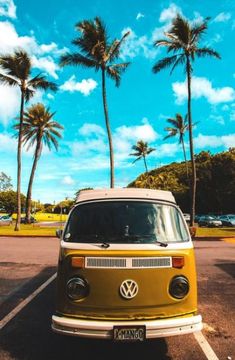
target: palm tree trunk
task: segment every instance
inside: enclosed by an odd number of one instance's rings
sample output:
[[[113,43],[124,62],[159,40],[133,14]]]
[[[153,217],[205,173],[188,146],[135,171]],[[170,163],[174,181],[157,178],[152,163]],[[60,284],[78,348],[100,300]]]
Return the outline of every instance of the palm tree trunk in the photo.
[[[18,139],[17,159],[17,215],[15,227],[14,231],[18,231],[20,230],[21,212],[21,158],[22,138],[22,125],[23,121],[24,105],[24,91],[25,90],[21,89],[21,98],[20,117],[20,121]]]
[[[146,173],[148,173],[148,171],[146,159],[145,155],[143,155],[144,165],[145,165]]]
[[[110,168],[110,188],[114,188],[114,160],[113,149],[112,136],[111,132],[109,119],[108,114],[107,102],[106,93],[105,73],[105,69],[102,69],[102,89],[103,103],[105,118],[107,132],[108,136],[109,146]]]
[[[182,138],[182,145],[184,158],[186,169],[187,179],[189,175],[188,172],[188,166],[186,156],[185,146],[183,136]]]
[[[32,191],[32,187],[35,173],[38,161],[40,157],[41,153],[41,137],[39,136],[38,138],[36,147],[35,152],[33,164],[31,171],[28,187],[26,201],[26,223],[30,223],[31,209]]]
[[[191,189],[191,197],[190,222],[190,226],[194,226],[195,208],[196,185],[196,171],[194,155],[193,138],[192,129],[192,125],[191,104],[191,66],[189,57],[187,56],[186,68],[187,76],[188,97],[188,112],[189,132],[190,151],[191,161],[192,170]]]

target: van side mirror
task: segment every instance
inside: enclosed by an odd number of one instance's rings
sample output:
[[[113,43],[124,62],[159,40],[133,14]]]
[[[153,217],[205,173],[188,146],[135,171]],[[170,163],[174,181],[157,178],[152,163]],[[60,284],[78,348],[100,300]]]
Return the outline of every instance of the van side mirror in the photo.
[[[60,239],[61,239],[63,231],[64,230],[58,229],[56,231],[56,237]]]

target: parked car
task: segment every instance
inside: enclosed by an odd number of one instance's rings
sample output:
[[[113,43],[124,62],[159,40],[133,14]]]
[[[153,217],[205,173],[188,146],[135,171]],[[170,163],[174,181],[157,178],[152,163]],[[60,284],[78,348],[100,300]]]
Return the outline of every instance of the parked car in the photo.
[[[198,225],[202,227],[202,226],[209,227],[218,227],[222,226],[222,221],[215,217],[210,215],[203,215],[205,216],[201,216],[198,221]]]
[[[222,215],[218,218],[221,220],[223,226],[235,226],[235,214],[229,214],[227,215]]]
[[[190,214],[186,213],[183,213],[184,218],[186,221],[187,222],[191,221],[190,220]]]
[[[88,190],[79,192],[76,204],[70,212],[64,231],[58,230],[57,235],[60,239],[60,259],[58,264],[57,279],[56,308],[52,320],[52,328],[56,333],[91,338],[104,338],[119,341],[132,341],[184,334],[202,330],[202,318],[197,312],[197,286],[193,245],[187,226],[171,192],[158,190],[124,188],[120,189]]]
[[[36,220],[32,215],[30,218],[30,223],[35,223],[36,221]],[[22,217],[21,219],[21,223],[24,224],[26,223],[26,217]]]
[[[196,214],[194,219],[195,223],[198,223],[201,216],[204,216],[200,214],[201,215],[197,214]]]
[[[3,215],[1,216],[0,217],[0,226],[9,225],[13,224],[12,223],[12,217],[11,217],[8,215]]]

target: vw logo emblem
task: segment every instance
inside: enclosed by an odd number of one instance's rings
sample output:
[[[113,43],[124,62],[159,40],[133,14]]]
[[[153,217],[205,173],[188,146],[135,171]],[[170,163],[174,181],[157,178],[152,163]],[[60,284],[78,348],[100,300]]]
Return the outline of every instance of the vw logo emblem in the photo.
[[[121,285],[120,286],[120,293],[123,298],[127,299],[131,299],[135,297],[137,295],[138,291],[138,286],[136,282],[133,280],[130,279],[123,281]]]

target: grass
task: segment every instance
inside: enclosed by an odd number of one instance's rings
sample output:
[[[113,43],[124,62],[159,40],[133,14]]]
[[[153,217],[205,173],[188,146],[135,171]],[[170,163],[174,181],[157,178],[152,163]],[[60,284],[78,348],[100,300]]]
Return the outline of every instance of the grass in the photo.
[[[0,236],[55,236],[56,229],[61,228],[58,226],[56,227],[52,226],[48,227],[44,226],[40,226],[36,224],[21,224],[20,229],[20,231],[14,231],[15,224],[13,224],[9,226],[0,226]]]
[[[39,212],[35,214],[33,214],[33,216],[36,220],[36,221],[40,222],[47,221],[58,221],[56,222],[62,221],[66,221],[67,217],[67,215],[65,214],[61,214],[47,213],[43,213]],[[12,216],[13,219],[15,220],[17,216],[15,213]],[[25,213],[21,214],[22,217],[25,217]]]
[[[20,231],[14,231],[15,224],[8,226],[0,226],[0,236],[55,236],[56,229],[62,228],[59,226],[44,226],[36,223],[34,224],[21,224]],[[201,238],[206,237],[230,237],[235,236],[235,228],[227,227],[229,228],[206,228],[196,227],[196,236]]]
[[[235,238],[235,228],[229,227],[215,228],[211,228],[197,227],[196,230],[196,237],[229,237],[234,236]]]

